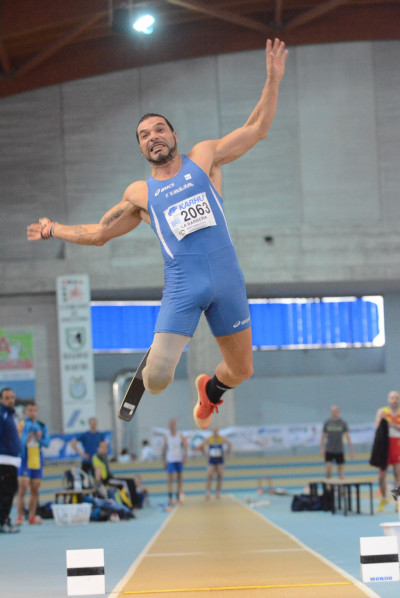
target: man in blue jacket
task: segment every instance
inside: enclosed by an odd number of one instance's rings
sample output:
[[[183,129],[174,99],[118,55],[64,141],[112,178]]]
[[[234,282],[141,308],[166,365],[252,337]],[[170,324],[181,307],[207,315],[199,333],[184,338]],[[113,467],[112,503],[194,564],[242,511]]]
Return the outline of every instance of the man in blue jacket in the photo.
[[[71,446],[82,458],[81,469],[86,473],[94,476],[94,472],[92,463],[92,459],[96,454],[100,443],[107,439],[104,432],[100,432],[97,428],[98,424],[96,416],[88,419],[89,426],[89,430],[76,436],[71,442]]]
[[[38,420],[38,407],[34,402],[30,402],[26,405],[25,412],[25,416],[19,426],[21,446],[21,455],[22,461],[18,473],[17,525],[21,525],[24,520],[24,503],[25,495],[28,489],[30,490],[29,509],[29,524],[38,524],[42,523],[42,519],[36,514],[39,495],[39,490],[43,475],[43,459],[42,448],[50,445],[50,437],[47,425]]]
[[[17,475],[21,460],[20,456],[21,446],[18,432],[14,417],[15,394],[11,388],[3,388],[0,392],[0,533],[15,533],[19,529],[11,524],[10,513],[12,506],[13,500],[18,488],[18,480]]]

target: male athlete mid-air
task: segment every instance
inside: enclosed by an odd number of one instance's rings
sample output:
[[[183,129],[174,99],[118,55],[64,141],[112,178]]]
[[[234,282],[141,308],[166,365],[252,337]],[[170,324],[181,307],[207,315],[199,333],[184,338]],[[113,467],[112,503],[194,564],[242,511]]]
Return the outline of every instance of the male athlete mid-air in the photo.
[[[136,181],[128,186],[120,203],[109,210],[97,224],[66,225],[43,218],[27,227],[28,241],[38,241],[54,237],[71,243],[102,246],[109,240],[132,231],[143,221],[150,224],[159,240],[164,261],[165,286],[151,350],[147,355],[142,374],[144,388],[151,393],[160,393],[173,381],[175,369],[185,347],[193,335],[203,311],[220,348],[222,359],[217,365],[213,378],[203,374],[196,378],[198,399],[193,411],[195,423],[200,428],[207,429],[225,391],[235,387],[252,375],[252,342],[250,316],[244,280],[228,230],[221,198],[221,167],[239,158],[267,135],[276,111],[279,85],[284,73],[288,51],[282,41],[275,39],[266,43],[266,61],[267,77],[260,99],[244,125],[217,140],[207,140],[196,144],[188,154],[180,154],[177,147],[178,136],[170,122],[159,114],[147,114],[139,121],[136,131],[137,139],[143,155],[151,165],[151,177],[146,181]]]

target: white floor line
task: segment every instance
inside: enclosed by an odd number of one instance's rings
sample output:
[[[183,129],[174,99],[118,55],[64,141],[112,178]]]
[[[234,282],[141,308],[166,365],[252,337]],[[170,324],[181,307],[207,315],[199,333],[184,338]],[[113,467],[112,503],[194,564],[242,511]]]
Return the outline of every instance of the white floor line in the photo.
[[[107,598],[113,598],[114,594],[120,593],[122,589],[139,565],[143,559],[147,556],[146,553],[157,539],[164,529],[169,521],[170,521],[177,511],[177,508],[174,508],[171,512],[166,518],[158,530],[150,540],[129,568],[126,573],[109,594]]]
[[[267,517],[251,508],[234,496],[230,496],[241,505],[267,522],[276,529],[287,536],[308,552],[340,574],[345,578],[350,581],[370,598],[382,598],[368,587],[350,574],[331,561],[312,549],[302,542],[295,536],[290,533],[283,528],[272,522]]]

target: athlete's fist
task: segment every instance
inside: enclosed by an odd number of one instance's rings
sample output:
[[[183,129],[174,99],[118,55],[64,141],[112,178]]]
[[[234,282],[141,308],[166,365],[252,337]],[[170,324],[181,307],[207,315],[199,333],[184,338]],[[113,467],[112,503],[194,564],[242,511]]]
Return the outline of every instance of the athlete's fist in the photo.
[[[52,235],[52,230],[53,222],[47,218],[40,218],[38,222],[28,225],[27,230],[27,237],[28,241],[37,241],[49,239]]]

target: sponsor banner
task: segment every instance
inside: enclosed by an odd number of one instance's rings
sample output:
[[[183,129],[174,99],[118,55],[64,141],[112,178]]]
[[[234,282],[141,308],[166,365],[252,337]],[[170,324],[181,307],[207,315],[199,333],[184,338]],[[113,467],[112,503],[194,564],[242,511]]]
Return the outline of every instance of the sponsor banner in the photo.
[[[42,449],[45,461],[49,461],[70,460],[77,459],[81,460],[81,458],[71,446],[71,441],[77,436],[74,434],[55,434],[50,436],[50,443],[48,447]],[[111,452],[112,440],[112,432],[107,430],[104,434],[105,438],[108,442],[109,448],[109,452]]]
[[[374,439],[376,428],[374,423],[368,423],[364,424],[349,424],[349,431],[353,444],[362,444],[364,443],[372,445]]]
[[[270,426],[234,426],[220,429],[220,434],[228,438],[232,444],[232,450],[236,453],[264,453],[304,447],[319,447],[323,424],[309,423],[311,424],[294,424]],[[374,423],[358,424],[350,426],[350,434],[354,445],[359,444],[372,444],[375,431]],[[212,431],[192,430],[181,430],[182,433],[189,442],[188,458],[199,454],[199,447],[205,438],[209,436]],[[151,442],[154,453],[157,457],[161,456],[164,437],[169,431],[165,428],[153,428]]]
[[[18,398],[27,399],[35,399],[35,393],[34,345],[34,337],[32,331],[15,328],[0,328],[0,388],[11,387],[16,393]]]
[[[70,275],[57,277],[57,296],[61,389],[63,412],[63,428],[66,433],[84,431],[87,427],[88,418],[96,415],[93,356],[92,346],[89,279],[87,275]]]
[[[291,424],[287,426],[287,435],[289,447],[308,446],[319,446],[322,432],[322,424]]]
[[[227,437],[232,442],[232,451],[245,453],[264,452],[284,449],[289,448],[286,430],[287,426],[278,426],[246,427],[235,426],[221,429],[220,434]],[[211,431],[193,430],[183,430],[182,432],[188,442],[188,458],[199,454],[199,448],[204,439],[210,435]],[[152,433],[152,447],[156,456],[161,456],[164,437],[169,431],[163,428],[153,428]]]

